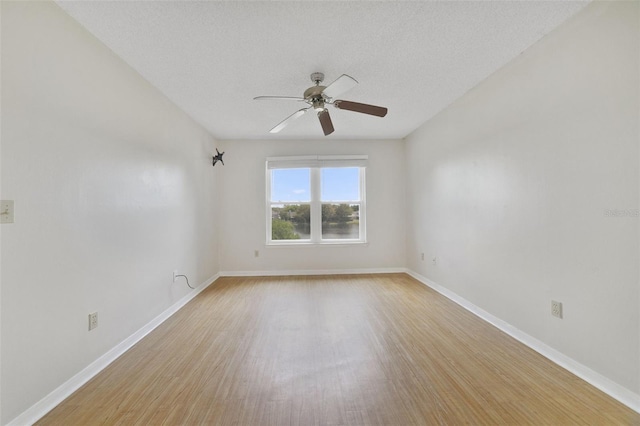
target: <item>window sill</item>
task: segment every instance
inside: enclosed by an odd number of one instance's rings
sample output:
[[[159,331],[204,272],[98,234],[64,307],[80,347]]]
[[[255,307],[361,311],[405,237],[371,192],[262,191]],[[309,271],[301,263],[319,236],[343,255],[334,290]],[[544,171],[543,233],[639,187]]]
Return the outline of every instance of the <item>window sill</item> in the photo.
[[[293,242],[275,243],[271,242],[265,244],[265,247],[270,248],[305,248],[328,247],[344,247],[363,246],[367,246],[370,244],[365,241],[330,241],[325,242]]]

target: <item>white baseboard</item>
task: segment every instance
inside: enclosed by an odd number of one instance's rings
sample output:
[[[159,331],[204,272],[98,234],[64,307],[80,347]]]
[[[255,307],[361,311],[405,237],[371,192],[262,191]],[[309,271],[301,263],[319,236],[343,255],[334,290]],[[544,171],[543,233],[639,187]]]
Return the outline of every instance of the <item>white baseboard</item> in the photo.
[[[136,332],[124,340],[50,393],[10,422],[7,426],[21,426],[32,425],[86,383],[139,341],[156,328],[196,296],[219,278],[220,274],[216,274],[199,285],[196,290],[189,293],[176,302]]]
[[[338,275],[361,274],[401,273],[406,273],[408,269],[400,267],[395,267],[393,268],[373,268],[351,269],[329,269],[307,270],[273,270],[251,271],[222,271],[219,275],[224,277],[247,276],[294,276],[298,275],[302,276],[307,275]]]
[[[425,285],[431,288],[509,335],[592,385],[640,414],[640,395],[633,392],[567,356],[502,320],[485,311],[446,288],[411,270],[406,270],[408,274]]]

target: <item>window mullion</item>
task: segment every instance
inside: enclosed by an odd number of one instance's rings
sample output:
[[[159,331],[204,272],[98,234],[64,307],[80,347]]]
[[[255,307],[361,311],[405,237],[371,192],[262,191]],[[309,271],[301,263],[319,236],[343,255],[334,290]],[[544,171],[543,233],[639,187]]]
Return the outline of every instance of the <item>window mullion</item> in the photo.
[[[310,219],[311,237],[310,235],[311,242],[318,243],[321,239],[322,227],[321,218],[321,202],[320,198],[321,194],[321,187],[320,168],[310,168],[311,182],[311,204],[310,208],[311,210]]]
[[[359,211],[359,237],[361,241],[367,241],[366,232],[367,227],[366,224],[366,216],[367,218],[366,209],[366,169],[363,167],[361,167],[359,173],[359,190],[360,194]]]
[[[266,241],[271,243],[272,239],[272,207],[271,196],[272,176],[272,172],[267,166],[265,172],[266,194],[266,206],[265,210],[266,216]]]

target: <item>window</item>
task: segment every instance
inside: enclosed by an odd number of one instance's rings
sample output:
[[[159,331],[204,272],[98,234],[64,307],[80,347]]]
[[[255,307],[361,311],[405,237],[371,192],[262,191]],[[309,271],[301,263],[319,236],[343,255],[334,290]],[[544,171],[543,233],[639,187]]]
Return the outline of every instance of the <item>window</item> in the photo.
[[[367,156],[306,156],[304,157],[276,157],[267,159],[267,243],[275,245],[294,244],[362,243],[366,241],[365,170]]]

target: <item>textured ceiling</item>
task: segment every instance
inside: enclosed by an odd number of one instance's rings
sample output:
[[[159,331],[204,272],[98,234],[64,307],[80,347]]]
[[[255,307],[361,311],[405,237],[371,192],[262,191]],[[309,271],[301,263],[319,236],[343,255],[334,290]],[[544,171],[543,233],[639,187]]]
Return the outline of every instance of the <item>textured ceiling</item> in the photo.
[[[302,106],[294,101],[253,101],[253,97],[261,95],[300,96],[311,83],[309,75],[317,70],[326,74],[325,85],[344,73],[355,77],[360,84],[339,98],[389,107],[389,113],[384,119],[342,110],[330,109],[336,131],[328,137],[342,139],[392,139],[403,138],[585,6],[587,2],[539,1],[343,2],[149,1],[56,1],[61,7],[218,139],[322,138],[323,134],[315,114],[306,114],[276,135],[268,134],[269,129]]]

